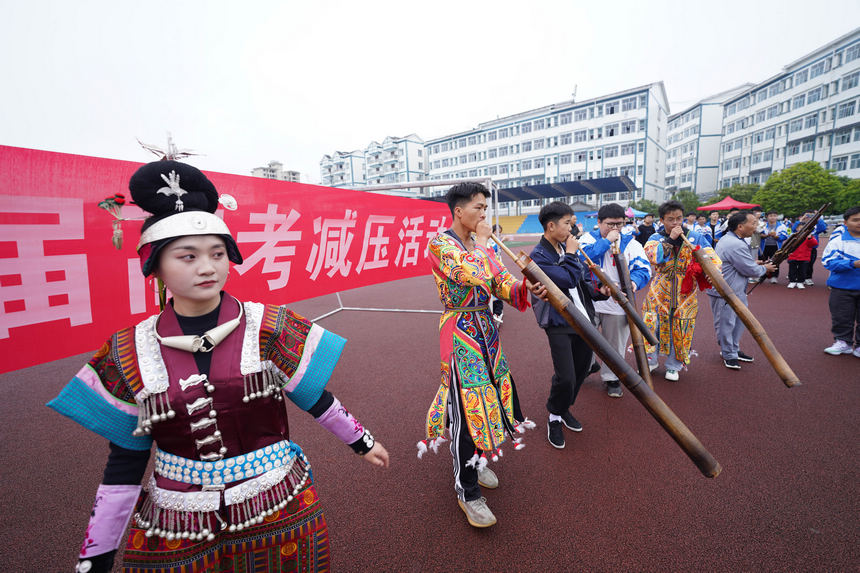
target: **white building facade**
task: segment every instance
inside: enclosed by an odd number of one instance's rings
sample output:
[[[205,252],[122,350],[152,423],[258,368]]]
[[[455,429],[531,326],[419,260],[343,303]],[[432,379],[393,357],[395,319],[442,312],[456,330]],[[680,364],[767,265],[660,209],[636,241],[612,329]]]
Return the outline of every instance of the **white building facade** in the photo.
[[[681,190],[691,191],[702,197],[707,197],[716,194],[719,186],[720,150],[722,135],[724,102],[747,90],[754,84],[746,84],[727,91],[711,96],[680,112],[668,117],[665,186],[667,193],[674,193]]]
[[[300,174],[298,171],[286,170],[283,169],[283,164],[277,161],[270,161],[268,165],[264,167],[257,167],[252,170],[252,176],[283,181],[300,182]]]
[[[478,128],[428,140],[426,146],[430,180],[476,177],[490,177],[503,188],[627,175],[635,184],[636,192],[578,198],[589,203],[616,201],[623,203],[643,198],[659,202],[665,200],[664,177],[668,103],[663,82],[659,82],[581,102],[569,101],[551,105],[479,124]],[[527,203],[524,207],[538,207],[536,199],[533,205]]]
[[[788,65],[778,74],[727,101],[724,108],[723,139],[720,151],[720,187],[726,187],[741,183],[764,183],[771,174],[801,162],[816,161],[839,176],[860,178],[860,27]]]
[[[373,141],[363,150],[357,150],[350,152],[336,152],[332,155],[324,155],[320,162],[321,180],[323,186],[363,189],[377,185],[404,183],[414,181],[424,181],[426,177],[426,169],[424,140],[415,134],[411,134],[404,137],[386,137],[381,143]]]
[[[330,155],[324,155],[320,162],[321,185],[331,187],[340,187],[353,189],[365,185],[365,161],[364,152],[360,150],[345,152],[337,151]]]

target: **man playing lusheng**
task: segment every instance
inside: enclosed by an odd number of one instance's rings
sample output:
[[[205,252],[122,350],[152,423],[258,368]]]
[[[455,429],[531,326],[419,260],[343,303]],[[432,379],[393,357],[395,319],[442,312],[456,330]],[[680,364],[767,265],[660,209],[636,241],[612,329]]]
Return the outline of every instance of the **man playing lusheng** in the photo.
[[[729,217],[726,233],[716,246],[716,253],[722,262],[722,275],[742,303],[747,304],[746,284],[751,278],[756,279],[767,272],[774,272],[776,268],[772,264],[754,260],[746,240],[757,232],[758,219],[752,214],[745,211],[739,211]],[[714,319],[717,340],[721,348],[721,355],[726,367],[732,369],[740,369],[739,361],[752,363],[754,358],[740,351],[739,344],[743,329],[743,324],[735,312],[719,294],[715,288],[707,290]]]
[[[659,354],[667,355],[665,378],[671,381],[677,381],[684,364],[688,363],[698,306],[696,287],[705,288],[709,286],[700,266],[696,263],[691,247],[683,241],[683,207],[678,201],[668,201],[661,205],[658,212],[664,228],[649,239],[644,248],[647,257],[654,268],[653,280],[643,307],[643,318],[647,326],[653,330],[659,342]],[[686,237],[695,247],[702,248],[718,268],[722,264],[705,238],[693,231],[686,231]],[[657,367],[656,349],[645,341],[650,366]]]
[[[546,407],[549,413],[548,430],[548,440],[553,447],[560,449],[566,447],[562,425],[575,432],[582,432],[582,425],[570,412],[583,382],[589,373],[592,360],[592,351],[587,344],[547,301],[534,300],[534,309],[538,325],[545,330],[548,339],[554,371]],[[585,279],[588,275],[584,265],[576,255],[579,245],[571,230],[572,209],[565,203],[555,201],[543,207],[538,216],[545,233],[539,243],[532,251],[531,258],[561,290],[567,294],[578,310],[590,319],[594,320],[594,307],[592,303],[593,289]]]
[[[625,210],[618,204],[610,203],[602,206],[598,212],[598,229],[584,235],[581,239],[582,249],[615,283],[620,284],[619,274],[611,250],[612,244],[619,242],[619,249],[625,256],[631,280],[636,290],[643,289],[651,278],[651,269],[643,248],[631,235],[620,234],[618,230],[623,223]],[[601,328],[603,335],[621,356],[625,356],[630,331],[625,312],[617,302],[610,299],[594,303],[598,323]],[[601,378],[607,385],[607,392],[610,397],[620,397],[624,394],[618,379],[607,365],[603,364],[601,368]]]
[[[492,294],[523,312],[529,306],[528,290],[541,297],[546,297],[544,286],[514,279],[488,245],[492,230],[486,219],[488,190],[480,184],[462,183],[451,188],[446,196],[453,218],[451,229],[433,238],[428,246],[432,269],[441,301],[445,307],[440,323],[441,384],[431,405],[426,419],[426,434],[432,449],[437,449],[446,426],[450,428],[451,452],[454,459],[454,486],[459,504],[470,524],[476,527],[489,527],[497,522],[481,494],[480,486],[498,488],[498,478],[486,465],[486,451],[493,457],[500,455],[500,445],[524,427],[534,427],[533,423],[524,419],[519,411],[512,376],[488,305]],[[426,448],[427,440],[419,442],[419,458]]]

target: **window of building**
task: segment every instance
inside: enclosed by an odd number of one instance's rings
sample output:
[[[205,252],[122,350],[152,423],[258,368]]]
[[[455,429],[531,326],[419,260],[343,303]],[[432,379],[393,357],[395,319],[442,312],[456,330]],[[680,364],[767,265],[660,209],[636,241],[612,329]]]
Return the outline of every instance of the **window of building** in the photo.
[[[572,113],[568,112],[560,115],[560,124],[562,125],[566,125],[571,123],[572,119]]]
[[[441,144],[441,151],[443,152],[447,152],[449,149],[449,142],[446,142]]]
[[[532,131],[532,128],[531,123],[523,123],[521,126],[521,133],[524,134],[528,133]]]
[[[851,155],[850,160],[850,169],[856,169],[860,168],[860,153],[856,154]]]
[[[619,124],[615,123],[614,124],[610,124],[605,127],[607,137],[612,137],[618,134]]]
[[[521,151],[524,152],[530,152],[532,149],[532,145],[531,141],[526,141],[521,143]]]
[[[770,128],[766,130],[765,131],[765,140],[771,140],[775,138],[776,134],[776,128]]]
[[[574,153],[573,157],[575,162],[582,162],[586,161],[586,156],[587,156],[585,151],[580,151],[575,153]]]
[[[855,110],[855,101],[851,101],[839,105],[837,113],[837,119],[842,119],[846,117],[849,117],[854,114]]]
[[[620,147],[620,155],[631,155],[635,153],[635,143],[630,143],[626,144],[622,144]]]
[[[560,139],[560,144],[563,145],[567,145],[572,143],[572,132],[569,132],[561,134]]]
[[[754,165],[760,163],[762,160],[762,154],[763,153],[759,152],[758,153],[754,153],[751,158],[751,163]]]
[[[498,170],[496,166],[491,166],[487,168],[487,171],[488,175],[497,175]]]
[[[768,97],[767,95],[767,91],[763,89],[756,94],[756,102],[759,103],[763,101]]]
[[[756,113],[755,118],[755,122],[758,123],[763,122],[766,118],[766,110],[761,110]]]
[[[506,138],[508,137],[508,132],[509,132],[508,128],[503,128],[498,130],[498,135],[499,139]]]
[[[849,128],[847,129],[842,129],[838,131],[834,134],[834,145],[840,145],[849,143],[851,140],[851,129]]]
[[[823,92],[823,88],[821,86],[809,91],[807,94],[807,103],[810,104],[815,102],[821,100]]]
[[[856,43],[848,48],[844,51],[844,59],[843,57],[844,64],[850,62],[860,57],[860,43]]]
[[[499,174],[504,174],[508,173],[508,166],[507,164],[503,164],[498,166]]]
[[[767,119],[771,119],[776,116],[779,115],[779,105],[773,105],[767,109]]]
[[[574,120],[578,122],[579,121],[583,121],[587,119],[588,110],[586,109],[580,109],[574,111]]]
[[[648,98],[647,94],[641,94],[639,97],[639,108],[643,108],[647,107],[647,104]]]
[[[838,172],[839,171],[843,171],[847,169],[848,161],[848,156],[843,156],[841,157],[836,157],[832,159],[831,164],[831,168]]]
[[[574,141],[577,142],[585,142],[587,139],[587,130],[579,130],[581,131],[576,131],[574,134]]]
[[[606,147],[604,150],[604,157],[608,158],[613,157],[617,157],[618,155],[618,146],[612,146],[610,147]]]
[[[501,157],[507,156],[509,150],[507,146],[502,146],[498,148],[498,156]]]
[[[545,145],[545,140],[541,138],[542,139],[535,139],[533,142],[533,149],[536,150],[544,149]]]
[[[801,147],[801,152],[810,152],[814,150],[815,141],[814,137],[810,139],[802,140]]]
[[[860,71],[855,72],[842,77],[842,86],[843,90],[848,90],[853,88],[860,84]]]
[[[826,71],[826,66],[829,62],[829,59],[828,59],[817,62],[810,67],[810,80],[822,74]]]
[[[805,105],[806,94],[801,94],[794,97],[792,103],[792,109],[797,109]]]
[[[635,119],[630,121],[626,121],[621,123],[621,133],[626,134],[633,133],[636,128],[636,123]]]
[[[764,131],[759,131],[752,134],[752,143],[754,144],[761,143],[764,139]]]
[[[534,160],[534,168],[544,168],[545,166],[545,159],[543,158],[538,158]]]
[[[636,109],[637,103],[637,97],[631,97],[629,98],[625,98],[621,100],[621,111],[623,112],[630,111]]]
[[[487,132],[487,142],[494,141],[497,139],[497,131]]]
[[[792,120],[789,125],[789,131],[793,133],[794,132],[799,131],[803,129],[803,120],[801,117],[800,119]]]
[[[795,79],[795,85],[799,85],[806,82],[808,79],[809,70],[807,68],[796,73],[794,77]]]
[[[475,145],[477,142],[477,136],[473,135],[468,137],[468,145]]]
[[[535,130],[541,130],[545,128],[545,119],[538,119],[533,122],[534,131]]]
[[[532,161],[530,160],[523,160],[521,163],[521,169],[524,170],[528,170],[532,168]]]
[[[490,159],[496,158],[498,154],[498,152],[496,148],[490,148],[487,152],[487,158]]]
[[[782,90],[782,86],[781,84],[777,82],[778,83],[771,84],[768,89],[768,97],[773,97],[779,94]]]
[[[644,168],[642,165],[638,165],[637,168],[637,175],[641,176],[643,174]]]
[[[786,155],[788,156],[792,156],[798,154],[800,151],[800,144],[796,142],[788,145],[787,148]]]
[[[645,131],[646,125],[646,120],[642,119],[640,120],[639,121],[639,131]],[[659,126],[658,128],[658,139],[659,137]]]
[[[560,164],[567,164],[571,163],[571,154],[563,154],[559,156],[559,160]]]
[[[618,112],[619,102],[617,101],[613,101],[615,102],[609,102],[605,104],[606,110],[606,115],[610,115],[614,114]]]
[[[644,142],[639,142],[638,145],[638,152],[640,152],[640,153],[644,152],[645,145]]]

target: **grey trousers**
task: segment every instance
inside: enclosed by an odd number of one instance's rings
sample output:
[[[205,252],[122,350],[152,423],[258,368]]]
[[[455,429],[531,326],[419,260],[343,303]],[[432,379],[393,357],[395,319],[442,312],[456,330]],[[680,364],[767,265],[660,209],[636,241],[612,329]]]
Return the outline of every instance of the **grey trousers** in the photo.
[[[726,302],[722,297],[716,297],[708,295],[708,297],[713,315],[715,331],[717,340],[721,348],[721,355],[724,360],[738,359],[739,343],[744,329],[744,325],[735,312]],[[743,296],[738,295],[744,304],[747,302]]]
[[[618,315],[602,313],[596,313],[596,321],[604,337],[623,359],[626,359],[626,350],[630,332],[626,314]],[[605,363],[601,365],[600,375],[602,380],[606,382],[617,381],[618,378]]]

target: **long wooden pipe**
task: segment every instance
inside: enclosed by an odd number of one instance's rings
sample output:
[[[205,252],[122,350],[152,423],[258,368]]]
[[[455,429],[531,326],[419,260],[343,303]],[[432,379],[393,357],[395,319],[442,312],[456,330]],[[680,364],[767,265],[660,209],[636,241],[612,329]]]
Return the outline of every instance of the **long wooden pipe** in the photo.
[[[590,320],[577,309],[574,304],[530,258],[522,252],[518,257],[494,235],[493,240],[509,255],[530,281],[542,283],[546,288],[550,304],[558,311],[580,336],[616,375],[689,457],[706,477],[716,477],[722,470],[721,466],[705,448],[698,439],[638,374],[599,333]]]
[[[742,321],[758,344],[766,357],[786,386],[790,388],[801,384],[798,378],[774,345],[761,324],[728,284],[723,277],[721,272],[701,250],[690,242],[684,234],[680,234],[685,243],[691,248],[694,256],[716,290]]]
[[[637,328],[630,315],[627,316],[631,339],[639,373],[648,386],[653,389],[653,384],[650,373],[650,369],[647,358],[647,354],[642,335],[639,328]],[[613,248],[612,253],[618,273],[622,290],[628,299],[635,305],[635,293],[626,258],[623,252],[618,248],[617,244],[613,244]],[[649,341],[652,345],[657,345],[656,338],[654,342]],[[651,333],[650,328],[647,332]]]
[[[622,291],[589,256],[580,247],[580,251],[585,258],[588,266],[592,273],[605,285],[609,287],[611,296],[625,312],[628,318],[639,332],[644,335],[650,344],[657,345],[658,341],[653,333],[647,326],[642,318],[637,312],[634,305]]]

